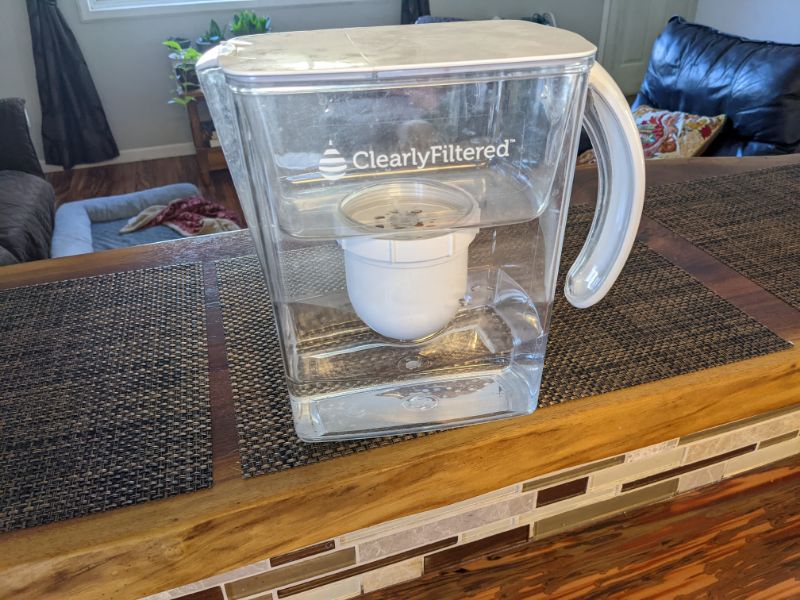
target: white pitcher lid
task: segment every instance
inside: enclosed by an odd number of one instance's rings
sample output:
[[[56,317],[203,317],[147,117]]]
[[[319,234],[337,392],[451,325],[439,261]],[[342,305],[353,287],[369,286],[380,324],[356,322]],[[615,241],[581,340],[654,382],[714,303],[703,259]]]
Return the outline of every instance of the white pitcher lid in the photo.
[[[384,26],[260,34],[236,38],[223,44],[219,51],[219,65],[230,78],[247,80],[314,81],[322,79],[368,79],[396,77],[406,75],[531,67],[563,64],[593,57],[597,48],[579,35],[569,31],[518,20],[493,20],[438,23],[419,25]]]

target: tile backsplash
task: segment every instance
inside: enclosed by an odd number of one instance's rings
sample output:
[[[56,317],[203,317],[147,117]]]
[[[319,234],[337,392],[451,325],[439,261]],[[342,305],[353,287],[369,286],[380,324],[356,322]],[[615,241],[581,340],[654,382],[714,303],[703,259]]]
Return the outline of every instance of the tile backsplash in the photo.
[[[149,596],[146,600],[335,600],[343,600],[419,577],[425,573],[517,544],[559,533],[622,511],[666,500],[670,497],[800,453],[800,406],[794,406],[692,434],[591,463],[552,473],[446,506],[345,534],[168,591]]]

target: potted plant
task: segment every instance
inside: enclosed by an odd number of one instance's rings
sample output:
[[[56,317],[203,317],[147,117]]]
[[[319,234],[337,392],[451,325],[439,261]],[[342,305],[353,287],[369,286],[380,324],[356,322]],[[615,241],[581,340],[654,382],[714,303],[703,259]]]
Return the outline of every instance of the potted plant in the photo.
[[[170,37],[165,41],[169,42],[173,42],[177,44],[182,49],[187,49],[191,47],[191,40],[187,38],[172,36],[174,37]]]
[[[173,98],[168,102],[184,106],[195,99],[189,93],[200,88],[195,67],[197,61],[201,55],[196,49],[189,47],[183,48],[179,42],[174,39],[168,39],[162,43],[171,50],[169,57],[172,61],[174,74],[173,77],[177,83],[177,87],[178,95]]]
[[[254,11],[248,10],[244,10],[234,15],[233,20],[230,26],[230,33],[235,37],[254,34],[265,33],[269,32],[271,25],[271,21],[270,17],[259,17]]]
[[[208,30],[196,40],[196,48],[202,53],[216,46],[224,40],[224,32],[217,22],[213,18],[210,22]]]

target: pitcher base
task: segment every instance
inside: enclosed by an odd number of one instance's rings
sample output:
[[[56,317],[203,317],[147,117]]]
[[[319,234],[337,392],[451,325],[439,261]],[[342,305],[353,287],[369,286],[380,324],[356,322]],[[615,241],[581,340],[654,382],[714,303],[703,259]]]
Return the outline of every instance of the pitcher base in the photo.
[[[302,441],[312,442],[357,439],[440,430],[532,413],[536,407],[542,367],[534,367],[535,373],[526,373],[524,377],[507,368],[499,372],[472,372],[460,377],[431,378],[423,382],[417,380],[412,384],[393,384],[314,398],[290,396],[296,431]]]

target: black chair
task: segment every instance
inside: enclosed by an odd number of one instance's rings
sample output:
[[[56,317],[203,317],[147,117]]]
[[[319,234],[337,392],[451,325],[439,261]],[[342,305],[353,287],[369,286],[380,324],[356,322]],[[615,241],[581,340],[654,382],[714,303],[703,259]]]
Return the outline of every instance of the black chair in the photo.
[[[654,43],[647,71],[640,90],[633,104],[633,108],[645,104],[655,108],[693,113],[708,116],[725,114],[729,117],[724,129],[704,155],[731,156],[786,154],[800,151],[800,45],[755,41],[723,33],[706,26],[690,23],[679,17],[673,17]]]

